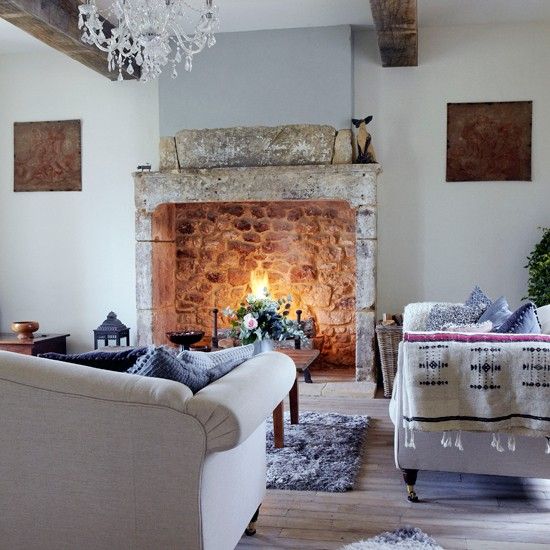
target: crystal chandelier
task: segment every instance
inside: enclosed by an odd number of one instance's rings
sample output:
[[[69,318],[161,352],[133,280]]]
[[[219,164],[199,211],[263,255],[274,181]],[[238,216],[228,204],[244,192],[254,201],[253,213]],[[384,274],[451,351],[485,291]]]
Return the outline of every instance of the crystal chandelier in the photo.
[[[213,5],[213,0],[201,0],[201,6],[193,6],[189,0],[114,0],[107,17],[115,26],[104,25],[105,19],[99,15],[96,0],[87,0],[79,8],[79,29],[82,29],[82,42],[96,46],[108,54],[107,60],[109,71],[117,69],[119,73],[118,80],[123,80],[122,71],[125,70],[130,75],[134,74],[136,66],[141,68],[141,81],[147,81],[157,78],[165,65],[171,64],[173,79],[177,76],[176,65],[185,59],[185,71],[191,71],[193,56],[203,50],[205,46],[212,47],[216,42],[214,34],[219,24],[217,6]]]

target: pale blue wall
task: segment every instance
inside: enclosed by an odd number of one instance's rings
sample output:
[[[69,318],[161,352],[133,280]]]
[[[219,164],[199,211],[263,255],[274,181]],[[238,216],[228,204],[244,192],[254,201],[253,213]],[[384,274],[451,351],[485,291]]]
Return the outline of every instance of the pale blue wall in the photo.
[[[172,79],[170,70],[163,71],[159,84],[160,135],[172,135],[182,128],[205,128],[265,125],[269,126],[290,123],[327,123],[339,128],[348,128],[350,124],[353,89],[351,30],[349,26],[228,33],[219,33],[215,47],[196,55],[192,72],[186,73],[180,63],[178,79]]]

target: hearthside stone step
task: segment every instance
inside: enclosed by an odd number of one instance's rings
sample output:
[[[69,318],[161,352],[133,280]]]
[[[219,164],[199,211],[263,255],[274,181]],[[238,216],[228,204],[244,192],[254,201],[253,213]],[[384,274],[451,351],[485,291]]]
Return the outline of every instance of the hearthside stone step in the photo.
[[[335,128],[325,125],[287,125],[274,127],[240,127],[213,129],[194,129],[182,130],[176,134],[175,139],[180,168],[250,167],[259,166],[317,165],[330,164],[333,158],[336,133]]]

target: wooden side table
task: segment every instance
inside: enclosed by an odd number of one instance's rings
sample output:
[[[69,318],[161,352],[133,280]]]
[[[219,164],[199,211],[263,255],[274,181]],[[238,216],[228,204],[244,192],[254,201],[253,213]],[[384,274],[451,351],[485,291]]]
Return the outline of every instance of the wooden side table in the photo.
[[[71,334],[37,334],[34,338],[18,339],[14,333],[0,333],[0,350],[35,356],[42,353],[53,352],[66,354],[66,338]]]

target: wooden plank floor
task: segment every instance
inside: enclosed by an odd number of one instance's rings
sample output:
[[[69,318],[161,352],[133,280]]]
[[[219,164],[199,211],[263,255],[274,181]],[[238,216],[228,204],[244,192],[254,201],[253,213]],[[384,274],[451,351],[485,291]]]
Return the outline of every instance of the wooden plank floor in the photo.
[[[354,491],[341,494],[314,492],[269,490],[261,510],[257,536],[241,538],[238,549],[336,549],[347,543],[376,535],[381,532],[406,525],[419,527],[434,538],[446,549],[521,550],[550,548],[550,481],[430,472],[420,472],[416,490],[423,502],[414,505],[406,500],[403,480],[393,461],[393,426],[388,416],[388,400],[381,397],[373,399],[361,397],[302,397],[300,410],[308,410],[370,415],[372,419],[367,438],[364,462]],[[339,373],[314,373],[314,382],[335,381]]]

